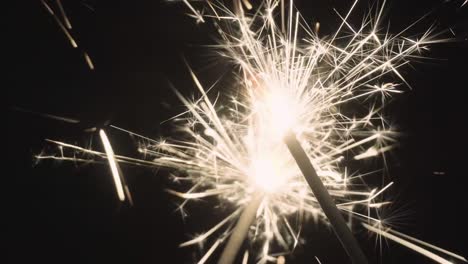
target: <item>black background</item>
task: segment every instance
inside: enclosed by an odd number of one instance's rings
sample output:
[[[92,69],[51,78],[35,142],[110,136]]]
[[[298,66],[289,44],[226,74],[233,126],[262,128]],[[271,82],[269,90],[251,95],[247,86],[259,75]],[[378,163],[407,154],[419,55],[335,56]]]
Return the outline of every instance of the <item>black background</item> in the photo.
[[[117,201],[107,167],[100,165],[76,165],[64,162],[43,162],[36,166],[32,157],[45,147],[44,139],[48,138],[83,144],[91,135],[83,132],[84,128],[103,125],[108,122],[151,137],[169,134],[167,126],[159,123],[184,109],[168,87],[168,80],[188,96],[194,87],[181,57],[187,58],[206,83],[230,68],[199,45],[212,43],[213,28],[205,24],[198,24],[184,14],[189,12],[182,3],[168,3],[157,0],[143,1],[62,1],[73,26],[72,32],[80,47],[73,49],[53,19],[38,1],[17,1],[17,7],[7,11],[6,43],[10,45],[4,50],[3,91],[7,91],[5,150],[6,161],[2,176],[2,191],[5,195],[2,217],[8,221],[4,225],[7,263],[190,263],[199,256],[196,248],[180,249],[176,246],[189,238],[188,234],[201,230],[223,217],[210,214],[211,202],[202,202],[185,222],[174,211],[177,200],[162,191],[171,184],[165,174],[147,168],[122,167],[135,200],[135,207],[121,206]],[[466,211],[467,207],[466,167],[467,131],[465,127],[468,49],[466,44],[467,20],[467,7],[459,8],[462,2],[391,0],[388,4],[386,20],[391,20],[391,31],[396,32],[427,12],[435,10],[421,26],[416,26],[410,33],[420,33],[433,22],[440,31],[453,27],[457,37],[455,42],[433,45],[425,55],[435,58],[404,68],[403,73],[414,89],[399,97],[389,108],[392,118],[404,134],[400,139],[401,147],[390,155],[391,176],[395,183],[390,194],[396,199],[397,217],[395,221],[399,230],[460,254],[468,255]],[[287,263],[314,263],[313,256],[318,256],[323,263],[347,263],[346,257],[332,233],[320,226],[312,226],[307,234],[308,243],[287,257]],[[428,259],[391,242],[384,244],[382,255],[372,239],[361,231],[358,236],[372,263],[431,263]],[[351,1],[315,1],[297,0],[296,4],[305,16],[321,23],[324,34],[333,31],[339,21],[331,8],[336,7],[342,14],[351,5]],[[18,108],[76,118],[83,121],[78,125],[68,124],[13,110]],[[110,136],[117,153],[134,154],[132,142],[126,137],[111,130]],[[83,49],[89,53],[96,67],[95,71],[89,71],[82,54]],[[364,1],[351,21],[358,23],[368,4]],[[442,176],[433,172],[446,172]],[[93,7],[93,12],[85,3]]]

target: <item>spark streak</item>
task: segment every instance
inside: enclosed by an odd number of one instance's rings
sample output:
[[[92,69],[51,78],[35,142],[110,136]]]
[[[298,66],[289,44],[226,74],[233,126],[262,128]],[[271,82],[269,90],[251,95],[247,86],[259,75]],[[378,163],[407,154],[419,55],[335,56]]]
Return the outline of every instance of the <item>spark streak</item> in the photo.
[[[444,264],[453,264],[452,262],[445,259],[431,252],[430,251],[419,246],[394,234],[391,234],[391,229],[385,230],[378,228],[362,223],[363,226],[372,232],[394,241],[402,245],[431,259],[439,263]],[[466,259],[458,255],[452,253],[445,250],[440,250],[449,255],[457,258],[465,262],[468,262]],[[433,248],[438,248],[425,242],[423,242],[424,245],[429,246]],[[409,236],[401,234],[408,238]]]
[[[107,157],[113,178],[115,187],[119,198],[121,202],[125,201],[125,195],[123,187],[121,180],[121,178],[117,165],[112,147],[108,138],[105,132],[101,129],[99,132]]]
[[[47,0],[40,0],[41,3],[46,10],[53,18],[68,40],[73,48],[78,48],[78,44],[74,37],[71,35],[72,25],[69,18],[66,13],[61,1],[62,0],[57,0],[55,1],[59,11],[61,19],[59,17],[49,4]],[[94,66],[92,61],[90,57],[86,51],[83,51],[83,55],[86,62],[90,70],[94,70]],[[84,3],[89,9],[91,7]]]
[[[87,64],[90,70],[94,70],[94,65],[90,57],[87,52],[83,52],[84,57]]]
[[[61,0],[56,0],[56,2],[58,6],[62,17],[64,21],[67,28],[68,29],[72,29],[72,26],[63,6],[61,2]]]

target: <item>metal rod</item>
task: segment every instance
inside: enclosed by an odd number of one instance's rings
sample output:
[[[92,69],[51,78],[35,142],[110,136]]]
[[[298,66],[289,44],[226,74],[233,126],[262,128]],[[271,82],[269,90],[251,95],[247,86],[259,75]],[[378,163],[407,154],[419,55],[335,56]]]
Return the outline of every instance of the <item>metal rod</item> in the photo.
[[[223,251],[221,256],[217,264],[232,264],[235,260],[239,250],[248,233],[249,228],[254,220],[255,220],[257,211],[262,201],[263,195],[257,193],[252,199],[242,213],[239,219],[230,236],[227,244]]]
[[[367,264],[368,262],[357,241],[348,227],[342,215],[336,206],[334,201],[323,184],[316,172],[310,160],[293,132],[289,131],[285,138],[285,142],[289,150],[296,162],[326,216],[327,216],[336,235],[353,264]]]

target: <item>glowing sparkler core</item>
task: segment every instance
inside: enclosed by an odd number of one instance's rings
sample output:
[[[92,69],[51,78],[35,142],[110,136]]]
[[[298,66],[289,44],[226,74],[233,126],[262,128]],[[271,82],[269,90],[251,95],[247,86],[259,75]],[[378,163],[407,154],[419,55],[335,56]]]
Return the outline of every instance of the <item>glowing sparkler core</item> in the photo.
[[[291,94],[272,84],[267,83],[264,85],[270,88],[264,88],[259,92],[254,92],[255,94],[253,99],[253,114],[256,115],[257,122],[262,122],[256,126],[264,126],[270,134],[268,136],[274,139],[281,140],[288,130],[297,127],[297,121],[298,112],[296,108],[298,102],[292,98]]]
[[[285,175],[282,175],[279,167],[277,166],[278,162],[271,159],[259,159],[252,162],[252,173],[249,175],[253,175],[254,184],[264,191],[268,193],[272,193],[277,191],[286,181]]]
[[[296,104],[290,99],[288,94],[283,92],[277,87],[266,84],[270,88],[257,89],[254,93],[252,114],[250,130],[247,136],[247,145],[252,146],[249,150],[249,157],[251,164],[249,174],[254,180],[254,185],[258,187],[267,193],[273,193],[277,191],[279,187],[287,182],[291,176],[291,171],[285,161],[290,160],[286,157],[282,141],[286,132],[295,126],[295,121],[294,107]]]

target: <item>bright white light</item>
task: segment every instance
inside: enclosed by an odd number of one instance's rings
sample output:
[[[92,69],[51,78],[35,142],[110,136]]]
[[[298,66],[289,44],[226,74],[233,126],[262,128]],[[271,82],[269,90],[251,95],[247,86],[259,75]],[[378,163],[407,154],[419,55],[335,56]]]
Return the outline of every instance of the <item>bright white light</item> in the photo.
[[[265,95],[265,99],[267,111],[271,116],[265,119],[273,123],[269,125],[272,133],[277,137],[282,139],[287,131],[294,127],[295,123],[295,117],[297,116],[294,112],[295,106],[297,105],[295,101],[290,99],[290,94],[276,90],[273,90],[272,92]]]
[[[272,159],[258,159],[252,162],[251,174],[250,174],[253,179],[255,185],[265,192],[270,193],[275,192],[285,181],[286,175],[281,175],[278,164],[279,161],[276,161]]]
[[[122,183],[120,177],[120,176],[112,147],[108,138],[105,132],[101,129],[99,132],[105,151],[111,171],[115,187],[120,201],[125,201],[125,196]]]

